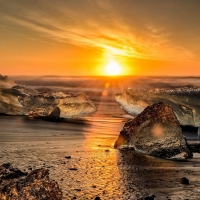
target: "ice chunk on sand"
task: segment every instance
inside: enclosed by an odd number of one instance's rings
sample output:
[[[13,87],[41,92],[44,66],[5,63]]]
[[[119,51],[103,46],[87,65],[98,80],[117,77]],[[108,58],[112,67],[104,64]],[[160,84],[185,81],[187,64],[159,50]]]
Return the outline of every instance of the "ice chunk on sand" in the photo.
[[[73,118],[79,116],[84,116],[88,114],[92,113],[96,111],[96,107],[94,103],[84,95],[83,94],[79,94],[79,95],[71,97],[69,97],[62,99],[59,100],[59,103],[57,107],[60,109],[60,117],[63,118]]]
[[[42,93],[42,94],[35,90],[31,88],[22,85],[18,85],[13,81],[6,76],[5,77],[0,75],[0,113],[12,115],[20,115],[29,114],[34,116],[38,116],[54,118],[67,118],[80,117],[95,112],[96,108],[93,102],[87,97],[83,94],[76,95],[68,94],[62,92],[50,93]]]
[[[88,114],[92,113],[96,111],[96,108],[93,102],[86,97],[86,96],[82,94],[76,95],[68,95],[60,93],[59,94],[55,93],[51,93],[51,94],[46,93],[44,94],[40,94],[32,96],[20,97],[20,102],[28,114],[31,110],[34,114],[38,114],[40,116],[54,118],[71,118],[84,116]]]
[[[3,89],[8,88],[10,88],[16,85],[16,84],[13,80],[8,78],[7,76],[2,76],[0,73],[0,88],[5,88]]]
[[[136,116],[148,106],[153,104],[157,102],[164,102],[170,106],[173,110],[175,114],[181,125],[188,125],[198,127],[200,126],[200,90],[199,88],[195,88],[181,87],[183,88],[167,89],[142,90],[130,89],[125,89],[122,94],[116,94],[115,99],[116,97],[116,100],[121,106],[125,111],[131,115]]]
[[[57,99],[53,96],[46,96],[42,94],[37,94],[39,95],[30,95],[25,97],[21,97],[20,96],[19,101],[24,108],[25,113],[36,113],[40,116],[46,116],[48,115],[54,110],[58,103]]]
[[[10,79],[6,76],[4,76],[0,75],[0,112],[1,114],[16,115],[23,115],[24,113],[24,108],[20,103],[18,100],[19,97],[23,97],[29,95],[31,95],[39,93],[35,90],[25,86],[16,84],[12,79]]]
[[[192,154],[188,148],[186,141],[183,136],[181,128],[178,121],[171,108],[164,103],[160,102],[148,107],[134,119],[127,122],[124,126],[114,146],[115,148],[124,147],[133,147],[137,151],[153,156],[161,157],[166,158],[171,157],[180,153],[185,152],[186,157],[192,157]]]
[[[16,90],[4,89],[0,89],[0,112],[1,114],[16,115],[23,115],[24,111],[24,110],[23,106],[19,103],[18,98],[19,94],[20,96],[20,91]],[[22,92],[21,95],[24,95]]]

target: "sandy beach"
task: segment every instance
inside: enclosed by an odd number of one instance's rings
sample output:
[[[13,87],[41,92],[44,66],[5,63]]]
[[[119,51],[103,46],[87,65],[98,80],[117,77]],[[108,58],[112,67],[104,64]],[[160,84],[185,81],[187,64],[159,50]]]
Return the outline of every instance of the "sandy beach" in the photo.
[[[200,0],[141,0],[59,0],[55,1],[45,0],[0,0],[0,200],[155,200],[200,200],[200,19]]]
[[[50,171],[50,178],[57,181],[63,192],[63,199],[94,199],[99,196],[102,199],[144,199],[145,197],[155,195],[155,199],[182,199],[199,199],[200,187],[199,181],[200,173],[200,155],[194,152],[194,158],[185,160],[180,155],[172,159],[161,159],[148,156],[137,153],[132,150],[114,150],[113,145],[124,123],[124,118],[97,118],[87,117],[83,119],[72,120],[68,120],[57,122],[48,121],[40,119],[36,120],[18,116],[0,116],[1,129],[0,132],[0,164],[9,162],[23,171],[29,172],[34,169],[43,168],[48,168]],[[181,184],[181,177],[185,177],[190,181],[189,185]]]

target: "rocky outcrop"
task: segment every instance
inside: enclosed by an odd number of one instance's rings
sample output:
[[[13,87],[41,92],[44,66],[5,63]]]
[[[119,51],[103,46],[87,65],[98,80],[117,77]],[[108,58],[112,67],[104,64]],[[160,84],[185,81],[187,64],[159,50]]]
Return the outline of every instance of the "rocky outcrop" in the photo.
[[[160,102],[149,106],[134,119],[127,122],[124,126],[114,146],[115,148],[126,147],[133,147],[137,151],[153,156],[165,158],[169,158],[182,152],[185,152],[185,157],[192,157],[192,154],[189,149],[186,142],[185,138],[183,137],[181,128],[179,123],[176,117],[173,112],[172,108],[164,103]]]
[[[0,166],[0,199],[3,200],[57,200],[61,200],[62,198],[62,192],[59,188],[58,184],[56,182],[49,179],[49,174],[48,170],[43,168],[39,169],[33,171],[28,174],[23,172],[16,168],[14,168],[9,164],[11,163],[6,163]]]

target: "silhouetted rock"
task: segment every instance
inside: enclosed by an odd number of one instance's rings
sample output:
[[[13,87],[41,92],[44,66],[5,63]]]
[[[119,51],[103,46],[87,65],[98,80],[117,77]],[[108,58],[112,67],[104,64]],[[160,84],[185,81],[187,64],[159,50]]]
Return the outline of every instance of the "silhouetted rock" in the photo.
[[[150,195],[152,196],[148,196],[143,199],[145,200],[155,200],[153,199],[157,196],[154,195]]]
[[[186,177],[182,177],[181,180],[181,184],[189,185],[189,181]]]
[[[70,170],[75,171],[79,169],[76,168],[67,168]]]
[[[66,159],[71,159],[71,156],[65,156]]]
[[[166,158],[171,157],[178,154],[182,152],[186,153],[185,157],[192,157],[192,153],[190,151],[182,134],[181,128],[179,123],[171,108],[164,103],[160,102],[147,107],[146,109],[135,118],[127,122],[124,126],[114,146],[115,148],[124,147],[133,147],[137,151],[153,156],[161,157]]]
[[[58,184],[56,182],[49,179],[49,171],[46,169],[41,168],[33,171],[28,174],[20,171],[20,170],[11,166],[9,162],[0,166],[0,199],[21,200],[29,200],[27,199],[36,200],[61,200],[62,198],[62,192],[59,188]]]
[[[145,197],[144,200],[154,200],[154,198],[152,197]]]

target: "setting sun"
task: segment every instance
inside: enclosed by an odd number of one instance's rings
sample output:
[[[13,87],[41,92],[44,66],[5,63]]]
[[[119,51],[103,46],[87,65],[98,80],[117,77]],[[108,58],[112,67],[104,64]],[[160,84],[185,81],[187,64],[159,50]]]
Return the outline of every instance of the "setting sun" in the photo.
[[[120,75],[122,70],[121,66],[116,62],[112,60],[110,60],[110,61],[106,67],[105,71],[107,75],[113,76],[118,75]]]

